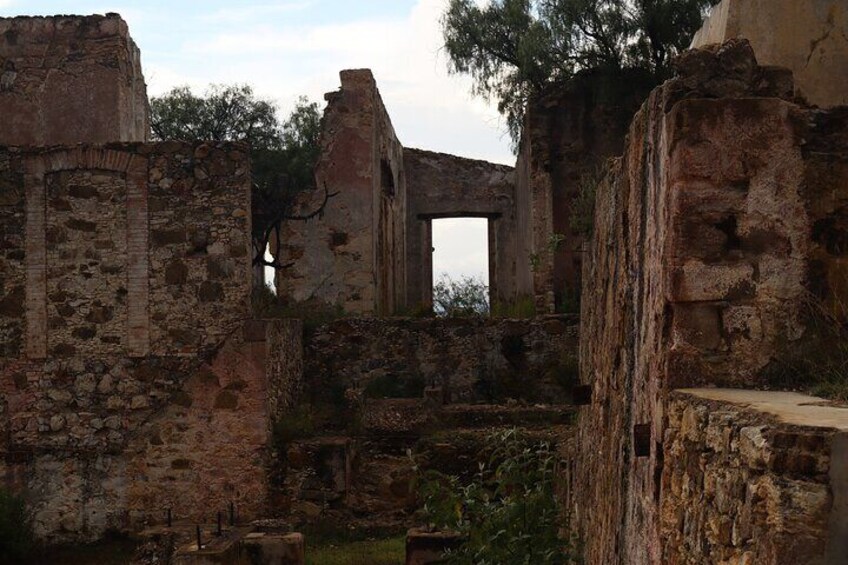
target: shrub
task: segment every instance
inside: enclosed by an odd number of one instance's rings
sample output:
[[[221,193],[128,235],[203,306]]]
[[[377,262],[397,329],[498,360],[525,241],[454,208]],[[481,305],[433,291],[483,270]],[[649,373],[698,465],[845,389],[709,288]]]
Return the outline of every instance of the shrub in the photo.
[[[499,318],[520,319],[533,318],[536,314],[534,296],[526,295],[522,295],[509,302],[498,301],[492,303],[491,316]]]
[[[479,316],[487,314],[489,310],[488,287],[482,280],[469,276],[465,276],[458,280],[454,280],[448,274],[443,273],[433,289],[433,309],[436,315],[450,317]]]
[[[0,563],[25,563],[31,558],[35,548],[34,536],[31,517],[27,511],[23,498],[0,488]]]
[[[345,316],[345,311],[341,306],[331,305],[315,300],[293,303],[284,302],[268,287],[263,285],[262,287],[253,287],[251,301],[253,317],[260,319],[294,318],[303,320],[305,331],[309,331]]]
[[[464,543],[460,548],[448,553],[446,562],[459,565],[509,564],[546,565],[566,564],[573,561],[574,544],[557,535],[563,519],[555,494],[555,454],[548,443],[532,443],[521,437],[516,429],[493,433],[487,441],[490,451],[486,463],[480,465],[479,472],[469,484],[463,486],[457,477],[450,477],[432,470],[419,473],[419,491],[424,504],[422,512],[432,527],[456,531],[464,537]]]

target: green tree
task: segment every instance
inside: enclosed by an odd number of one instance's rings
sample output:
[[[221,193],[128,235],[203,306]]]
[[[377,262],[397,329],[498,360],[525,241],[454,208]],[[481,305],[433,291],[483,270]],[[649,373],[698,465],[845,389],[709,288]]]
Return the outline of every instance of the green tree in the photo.
[[[253,175],[252,200],[253,205],[252,240],[254,266],[287,267],[276,260],[268,261],[264,255],[273,234],[277,235],[277,257],[279,253],[281,223],[286,220],[308,219],[320,213],[331,195],[325,189],[323,204],[307,215],[292,214],[297,195],[302,192],[315,189],[314,167],[320,154],[321,115],[317,104],[301,97],[291,114],[283,122],[279,119],[276,105],[271,101],[258,98],[248,85],[213,85],[202,95],[196,95],[187,87],[179,87],[151,100],[151,127],[154,139],[232,141],[249,143],[251,150]]]
[[[488,287],[482,280],[468,276],[455,280],[444,272],[433,288],[433,311],[440,316],[456,317],[465,316],[477,316],[486,314],[489,310],[488,293]]]
[[[518,140],[525,105],[530,96],[551,84],[568,80],[582,70],[599,69],[612,73],[626,69],[639,68],[650,71],[658,82],[668,77],[672,58],[687,46],[692,36],[701,24],[706,9],[718,0],[494,0],[482,7],[474,0],[451,0],[442,18],[443,34],[451,72],[470,74],[474,80],[473,93],[497,101],[500,112],[505,115],[514,143]]]

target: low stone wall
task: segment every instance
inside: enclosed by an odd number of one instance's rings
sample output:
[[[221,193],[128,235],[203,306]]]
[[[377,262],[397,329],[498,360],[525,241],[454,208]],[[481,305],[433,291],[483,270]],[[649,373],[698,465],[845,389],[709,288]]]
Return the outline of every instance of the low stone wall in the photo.
[[[846,503],[848,499],[848,482],[845,469],[848,462],[848,408],[834,408],[819,399],[791,393],[705,389],[673,392],[668,403],[668,425],[663,442],[665,465],[662,471],[661,538],[663,542],[662,563],[686,564],[715,563],[757,564],[848,563]]]
[[[575,316],[546,316],[523,320],[476,318],[442,319],[438,318],[344,319],[320,327],[308,334],[306,341],[305,378],[310,389],[319,395],[326,395],[334,388],[362,388],[366,397],[421,397],[425,386],[441,386],[450,402],[480,402],[516,398],[562,404],[570,398],[570,379],[576,378],[576,354],[578,335]]]

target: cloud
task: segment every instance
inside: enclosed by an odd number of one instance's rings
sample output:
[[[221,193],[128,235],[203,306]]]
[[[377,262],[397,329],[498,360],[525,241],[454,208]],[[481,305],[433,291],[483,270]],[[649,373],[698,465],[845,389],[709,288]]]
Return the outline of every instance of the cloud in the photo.
[[[278,16],[284,14],[306,10],[314,6],[316,2],[305,0],[294,2],[285,2],[270,4],[260,4],[252,5],[246,4],[240,5],[236,8],[224,8],[210,14],[200,15],[199,21],[207,23],[225,23],[229,25],[246,22],[257,19]]]
[[[514,164],[503,122],[492,105],[470,95],[471,83],[467,77],[448,75],[439,22],[447,0],[420,0],[406,16],[394,17],[378,16],[339,23],[305,24],[302,18],[239,22],[219,31],[191,22],[193,27],[204,32],[188,34],[182,45],[174,50],[179,56],[162,51],[151,52],[142,44],[143,59],[152,95],[161,93],[178,84],[201,86],[214,82],[251,84],[260,95],[276,99],[284,112],[291,108],[299,95],[303,94],[320,101],[324,93],[338,88],[338,71],[348,68],[371,68],[398,135],[405,146],[417,147],[510,164]]]
[[[5,9],[10,7],[14,5],[16,1],[17,0],[0,0],[0,9]]]

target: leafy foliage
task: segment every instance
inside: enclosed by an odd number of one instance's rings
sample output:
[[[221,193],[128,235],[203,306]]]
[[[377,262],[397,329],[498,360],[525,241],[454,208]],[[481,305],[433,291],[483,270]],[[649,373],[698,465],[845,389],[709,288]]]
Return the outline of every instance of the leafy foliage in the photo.
[[[179,87],[162,96],[151,99],[151,126],[154,139],[232,141],[249,143],[251,148],[253,179],[252,199],[254,264],[280,268],[288,266],[265,260],[264,255],[273,232],[277,235],[276,242],[280,244],[279,232],[281,222],[288,219],[308,219],[320,212],[330,195],[325,191],[325,200],[318,210],[304,216],[293,215],[294,204],[299,193],[315,189],[314,168],[320,153],[321,116],[317,104],[301,97],[291,114],[282,123],[278,118],[276,105],[271,101],[258,98],[248,85],[213,85],[202,95],[196,95],[187,87]]]
[[[701,24],[705,10],[717,0],[494,0],[482,6],[474,0],[451,0],[442,18],[442,29],[451,72],[470,74],[474,80],[474,93],[498,101],[499,111],[505,115],[514,142],[518,141],[525,103],[531,95],[539,92],[548,84],[566,81],[582,70],[599,69],[614,73],[627,68],[641,68],[650,71],[658,82],[669,76],[671,59],[687,46],[692,36]]]
[[[420,473],[419,492],[424,503],[423,512],[432,527],[459,532],[465,540],[460,548],[448,554],[446,562],[457,565],[516,564],[550,565],[570,563],[574,545],[558,536],[562,516],[557,504],[554,488],[555,456],[549,444],[529,442],[515,429],[492,433],[487,443],[492,449],[485,464],[481,464],[477,476],[467,485],[460,484],[459,478],[447,476],[431,470]]]
[[[24,563],[31,558],[35,549],[35,544],[31,518],[26,509],[23,498],[19,496],[0,489],[0,563]]]
[[[469,276],[465,276],[456,281],[444,272],[438,281],[433,287],[433,310],[438,316],[456,317],[485,315],[489,311],[488,288],[482,280]]]

